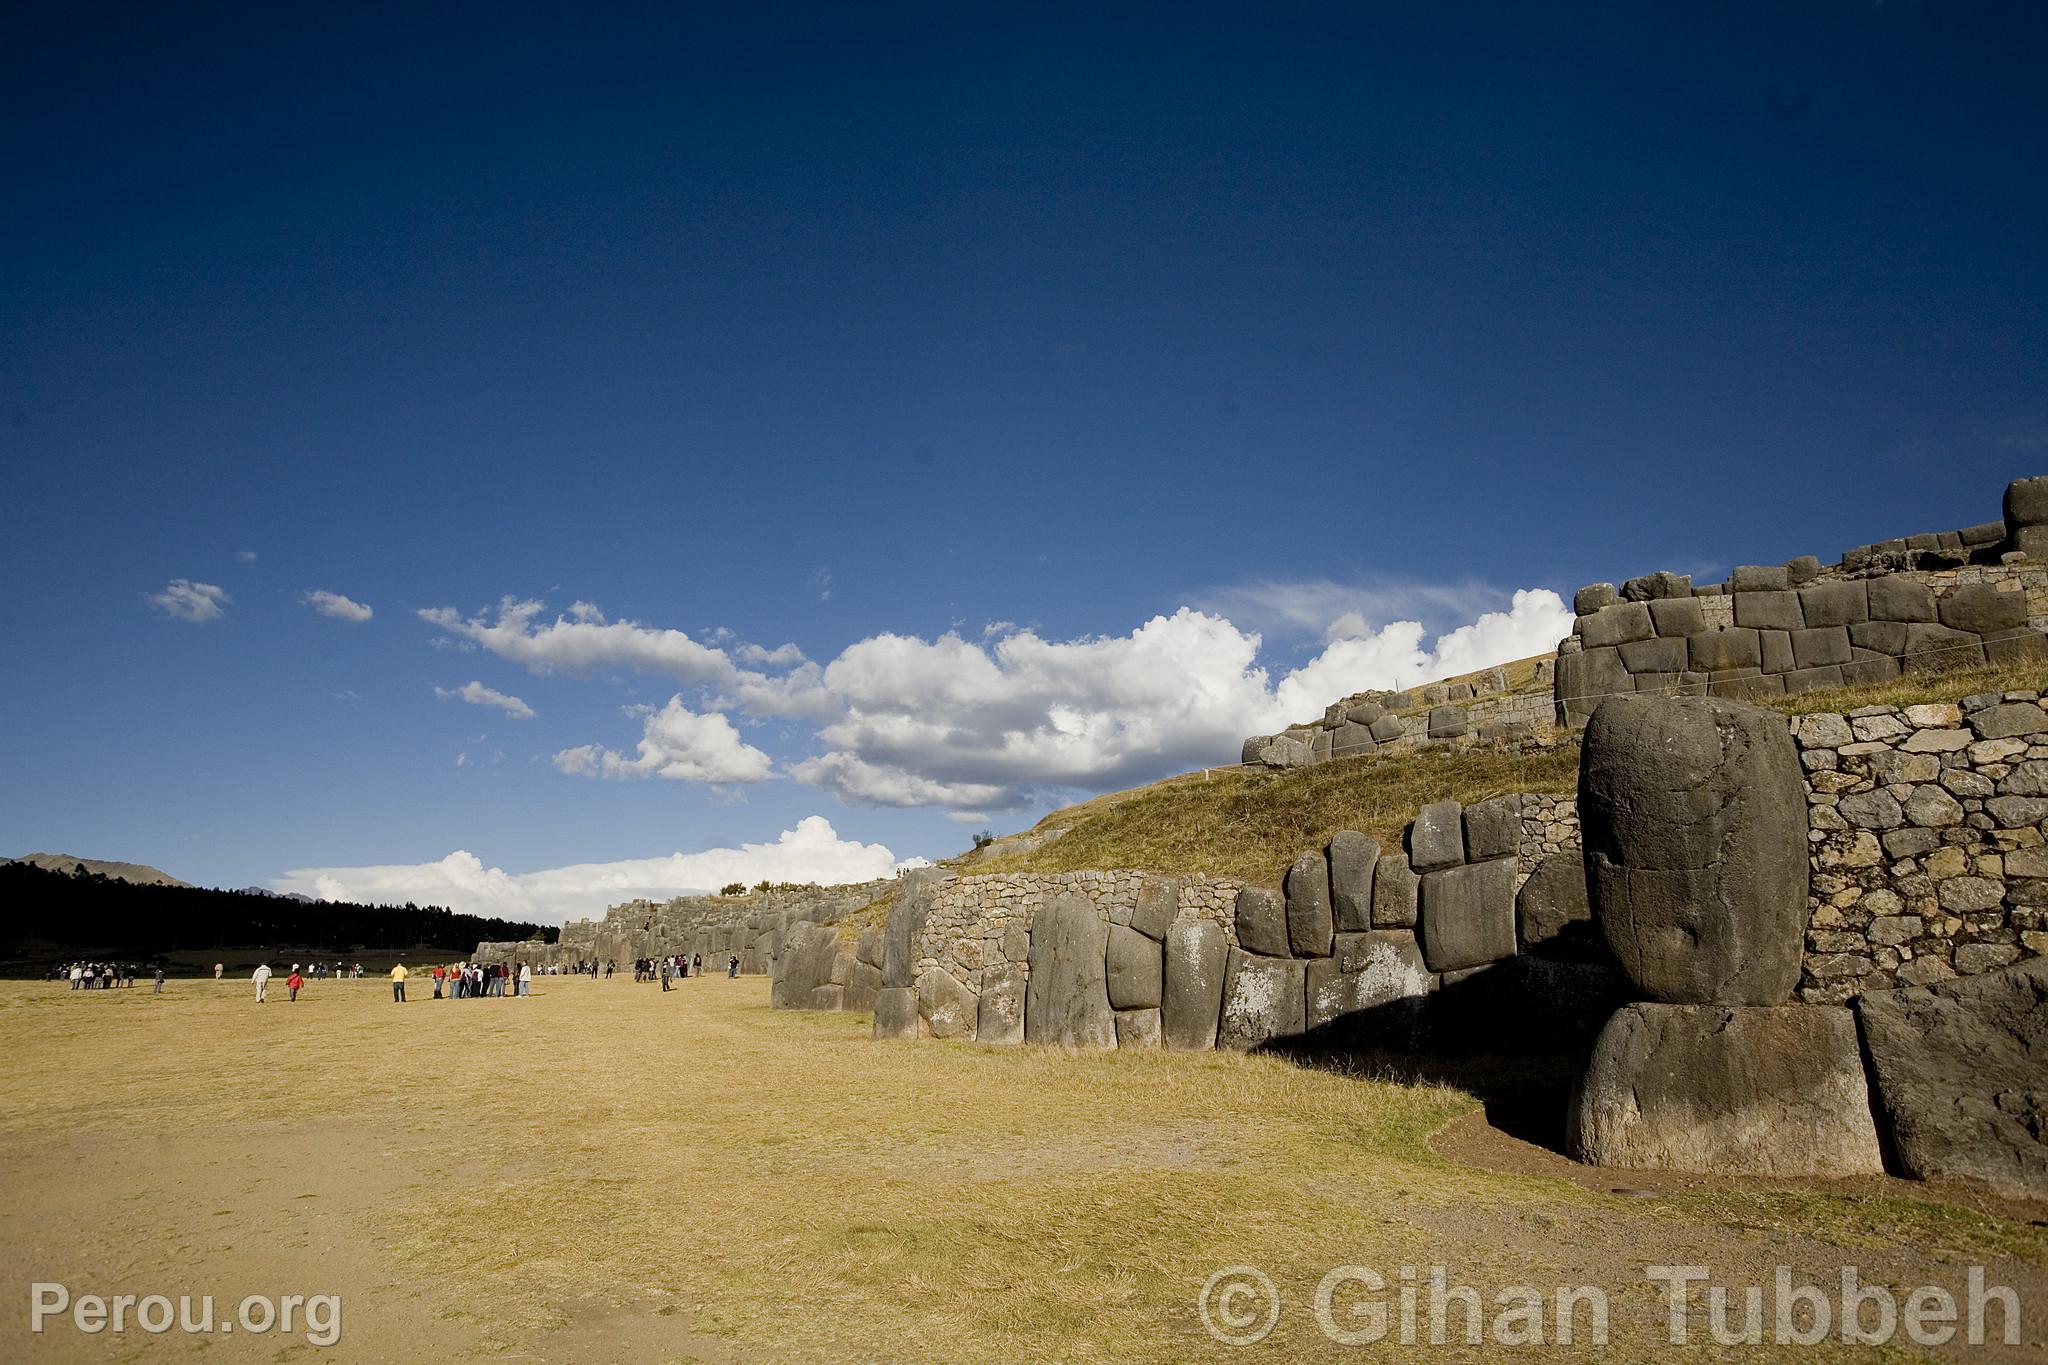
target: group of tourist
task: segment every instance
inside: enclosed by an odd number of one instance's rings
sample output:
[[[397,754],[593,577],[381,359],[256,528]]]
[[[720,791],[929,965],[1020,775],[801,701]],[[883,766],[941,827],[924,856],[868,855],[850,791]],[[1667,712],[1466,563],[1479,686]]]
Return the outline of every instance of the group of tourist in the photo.
[[[431,970],[435,999],[528,997],[534,969],[530,963],[515,964],[463,962],[446,966],[436,965]]]
[[[70,990],[87,990],[131,987],[143,969],[138,964],[79,961],[57,969],[53,974],[54,979],[62,980],[68,977]],[[156,974],[160,981],[162,974],[160,968]]]

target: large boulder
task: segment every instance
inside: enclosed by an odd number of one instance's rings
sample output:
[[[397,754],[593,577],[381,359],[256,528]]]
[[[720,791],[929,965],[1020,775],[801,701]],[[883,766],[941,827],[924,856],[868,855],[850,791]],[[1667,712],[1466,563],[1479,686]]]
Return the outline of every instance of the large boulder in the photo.
[[[1959,1176],[1980,1180],[2008,1194],[2048,1199],[2048,959],[2035,959],[2006,969],[1930,987],[1865,993],[1856,1003],[1880,1105],[1899,1163],[1907,1174],[1921,1178]]]
[[[873,1018],[873,1038],[878,1041],[914,1039],[918,1037],[919,1003],[917,990],[909,987],[887,987],[878,992],[875,1000]]]
[[[1189,919],[1176,922],[1168,933],[1165,948],[1165,973],[1162,1012],[1163,1039],[1169,1048],[1200,1051],[1215,1046],[1227,966],[1228,944],[1222,928],[1209,920]]]
[[[1285,903],[1279,893],[1269,888],[1248,886],[1240,889],[1235,901],[1235,933],[1238,944],[1248,952],[1266,956],[1283,957],[1289,955],[1289,939]]]
[[[1587,728],[1580,760],[1579,805],[1592,912],[1618,962],[1642,995],[1662,1002],[1765,1006],[1786,1001],[1799,978],[1807,912],[1807,806],[1797,754],[1783,716],[1714,697],[1613,697],[1599,706]]]
[[[1110,1006],[1120,1010],[1158,1007],[1161,1003],[1162,985],[1161,943],[1132,928],[1112,924],[1108,930],[1105,957],[1107,992]]]
[[[1644,1003],[1618,1010],[1599,1036],[1568,1115],[1568,1147],[1576,1158],[1596,1165],[1700,1173],[1790,1176],[1844,1176],[1882,1173],[1882,1160],[1853,1018],[1846,1008],[1803,1005],[1751,1008]]]
[[[1462,805],[1454,800],[1445,800],[1424,805],[1408,829],[1408,861],[1414,872],[1422,873],[1464,862],[1465,854]]]
[[[915,941],[924,924],[934,890],[947,876],[938,869],[915,869],[901,874],[888,912],[883,947],[884,986],[889,987],[910,987],[914,985]]]
[[[1105,953],[1108,927],[1087,897],[1067,891],[1038,910],[1032,924],[1025,1016],[1026,1041],[1080,1047],[1114,1048],[1115,1044],[1114,1018],[1107,991]]]
[[[1301,960],[1260,956],[1234,948],[1229,955],[1218,1033],[1218,1046],[1246,1050],[1270,1041],[1297,1037],[1303,1032],[1305,963]]]
[[[1383,852],[1376,866],[1373,883],[1372,927],[1376,929],[1413,928],[1417,921],[1419,880],[1404,853]]]
[[[872,1009],[876,996],[882,986],[882,972],[879,968],[865,961],[859,961],[854,964],[844,985],[843,1008],[849,1011],[866,1011]]]
[[[1179,902],[1183,884],[1179,877],[1145,877],[1139,886],[1129,927],[1157,941],[1163,941],[1178,914]]]
[[[813,996],[818,987],[833,984],[833,971],[839,955],[840,942],[836,928],[802,921],[791,927],[783,955],[776,960],[771,986],[771,1006],[779,1008],[811,1008]]]
[[[1471,967],[1511,956],[1516,952],[1514,859],[1500,859],[1438,870],[1422,876],[1420,917],[1423,952],[1430,969],[1439,972]]]
[[[1305,974],[1304,1022],[1308,1029],[1326,1028],[1348,1017],[1399,1001],[1418,999],[1427,995],[1433,983],[1413,934],[1405,931],[1377,931],[1337,935],[1331,957],[1308,962]]]
[[[1544,857],[1516,895],[1516,915],[1519,941],[1522,952],[1541,952],[1556,956],[1582,956],[1596,947],[1604,957],[1605,946],[1597,943],[1598,931],[1592,920],[1583,853],[1567,850]]]
[[[1372,927],[1371,908],[1374,873],[1380,857],[1378,842],[1357,831],[1340,831],[1330,839],[1327,854],[1334,931],[1338,933],[1364,932]]]
[[[977,994],[943,969],[934,967],[919,974],[917,990],[919,1011],[932,1038],[971,1041],[976,1035],[979,1011]]]
[[[1321,957],[1329,955],[1333,931],[1333,919],[1328,865],[1323,853],[1311,851],[1299,854],[1285,876],[1285,893],[1289,948],[1295,957]]]
[[[992,1044],[1015,1044],[1023,1041],[1025,1034],[1025,982],[1023,964],[1008,963],[984,969],[978,1004],[976,1041]]]
[[[1120,1009],[1115,1013],[1115,1030],[1118,1048],[1160,1047],[1162,1042],[1162,1025],[1161,1012],[1158,1008]]]

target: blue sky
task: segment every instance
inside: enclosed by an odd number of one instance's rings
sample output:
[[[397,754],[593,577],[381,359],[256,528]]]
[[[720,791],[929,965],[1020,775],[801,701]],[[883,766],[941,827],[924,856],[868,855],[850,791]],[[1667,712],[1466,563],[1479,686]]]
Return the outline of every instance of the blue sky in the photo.
[[[0,437],[7,473],[0,847],[142,860],[194,880],[405,892],[547,914],[725,872],[851,876],[1025,824],[1071,795],[1235,757],[1235,738],[1352,691],[1555,640],[1558,592],[1659,567],[1705,572],[1994,518],[2005,480],[2048,470],[2045,12],[2019,4],[1800,7],[668,7],[318,10],[16,7],[1,38]],[[768,851],[527,880],[528,873],[749,846]]]

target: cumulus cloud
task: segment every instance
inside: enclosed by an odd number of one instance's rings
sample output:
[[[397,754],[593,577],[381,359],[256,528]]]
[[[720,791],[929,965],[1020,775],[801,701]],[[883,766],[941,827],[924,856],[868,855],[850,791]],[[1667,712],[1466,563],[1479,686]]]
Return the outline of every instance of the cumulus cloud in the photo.
[[[599,914],[609,905],[640,898],[660,899],[683,894],[707,894],[730,882],[813,882],[829,885],[875,880],[926,862],[918,858],[899,860],[886,846],[842,839],[824,816],[809,816],[771,842],[605,863],[580,864],[515,874],[485,863],[468,851],[457,851],[434,863],[294,869],[270,884],[273,891],[309,895],[319,899],[444,905],[457,911],[550,923]]]
[[[148,594],[147,601],[170,618],[196,623],[202,623],[220,618],[231,599],[219,586],[180,578],[173,580],[160,592]]]
[[[1192,604],[1264,635],[1280,639],[1329,641],[1367,633],[1366,622],[1440,622],[1468,620],[1499,602],[1499,591],[1473,579],[1449,584],[1394,578],[1347,582],[1323,578],[1295,580],[1259,580],[1194,594]]]
[[[372,618],[373,610],[367,605],[353,600],[344,595],[325,590],[310,590],[303,595],[301,600],[324,616],[359,624]]]
[[[458,688],[448,689],[434,687],[435,695],[442,700],[459,700],[475,705],[494,708],[513,718],[530,719],[536,715],[532,708],[519,697],[504,693],[474,680]]]
[[[659,710],[645,716],[637,755],[630,757],[594,744],[565,749],[553,756],[556,767],[567,774],[610,778],[657,777],[721,784],[757,782],[770,776],[773,764],[768,755],[744,742],[731,722],[721,713],[694,714],[678,694]]]
[[[717,783],[762,781],[773,769],[768,755],[744,742],[724,713],[811,721],[818,751],[788,764],[789,775],[858,805],[1006,812],[1043,798],[1140,784],[1175,771],[1233,761],[1245,736],[1316,718],[1331,700],[1367,689],[1403,687],[1547,651],[1570,630],[1572,615],[1553,591],[1519,590],[1504,612],[1494,591],[1474,610],[1478,589],[1366,589],[1321,582],[1234,589],[1241,604],[1323,644],[1313,659],[1277,675],[1261,662],[1262,636],[1217,612],[1185,607],[1119,635],[1060,640],[999,623],[970,640],[953,631],[931,640],[889,633],[855,642],[826,664],[805,660],[792,644],[770,651],[714,633],[731,651],[675,631],[607,620],[587,603],[548,620],[540,603],[506,598],[491,617],[464,618],[445,607],[420,613],[451,636],[541,671],[625,668],[669,674],[697,690],[693,710],[680,693],[659,711],[646,714],[636,754],[588,744],[558,751],[553,762],[565,773],[597,777],[660,776]],[[1365,615],[1396,599],[1441,614],[1456,606],[1467,623],[1433,637],[1420,619]],[[772,675],[763,666],[794,664]]]

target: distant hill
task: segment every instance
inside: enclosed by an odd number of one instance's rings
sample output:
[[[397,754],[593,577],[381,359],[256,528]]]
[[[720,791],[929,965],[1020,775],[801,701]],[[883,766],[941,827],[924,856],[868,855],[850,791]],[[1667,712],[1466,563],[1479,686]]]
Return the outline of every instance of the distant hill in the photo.
[[[0,859],[0,863],[13,862],[25,863],[48,870],[69,874],[78,866],[83,866],[87,873],[140,885],[187,887],[192,885],[151,866],[127,862],[81,858],[70,855],[36,852],[17,859]]]

